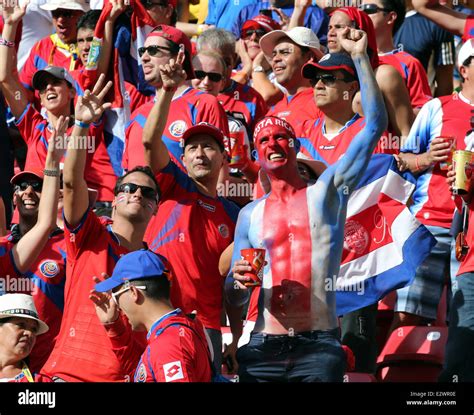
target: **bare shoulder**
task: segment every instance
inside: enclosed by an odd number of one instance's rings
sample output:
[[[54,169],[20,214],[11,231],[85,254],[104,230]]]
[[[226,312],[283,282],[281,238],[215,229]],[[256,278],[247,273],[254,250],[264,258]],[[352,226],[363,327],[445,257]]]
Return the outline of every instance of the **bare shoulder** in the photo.
[[[375,69],[375,76],[379,87],[383,90],[387,88],[392,88],[397,87],[401,84],[403,84],[403,79],[395,67],[387,64],[384,64]]]

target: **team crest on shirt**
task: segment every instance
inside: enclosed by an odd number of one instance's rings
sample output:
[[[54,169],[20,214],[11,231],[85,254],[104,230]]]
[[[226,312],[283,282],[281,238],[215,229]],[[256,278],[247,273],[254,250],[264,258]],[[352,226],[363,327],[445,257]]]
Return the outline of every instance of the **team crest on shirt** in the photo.
[[[53,278],[57,276],[59,274],[60,270],[59,265],[54,261],[49,259],[42,262],[39,267],[40,272],[44,277],[49,278]]]
[[[166,364],[163,365],[163,369],[165,378],[165,382],[170,382],[182,379],[184,379],[184,375],[181,362],[179,361],[176,361]]]
[[[172,136],[178,138],[182,137],[182,136],[187,129],[187,125],[185,121],[183,120],[175,120],[169,127],[169,131]]]
[[[224,238],[228,238],[229,236],[229,229],[227,225],[225,224],[221,224],[218,226],[218,230],[222,237]]]
[[[369,234],[365,227],[358,222],[354,220],[350,220],[345,223],[344,238],[344,249],[351,251],[358,255],[365,253],[369,243]]]
[[[139,383],[143,383],[146,382],[147,374],[145,364],[142,362],[138,368],[135,377],[135,382]]]

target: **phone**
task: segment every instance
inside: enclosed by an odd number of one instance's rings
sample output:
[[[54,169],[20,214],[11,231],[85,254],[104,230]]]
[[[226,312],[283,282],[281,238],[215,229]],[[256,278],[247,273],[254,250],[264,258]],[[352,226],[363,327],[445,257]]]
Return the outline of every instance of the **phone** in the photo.
[[[264,15],[268,17],[272,18],[272,10],[270,9],[260,9],[259,14]]]

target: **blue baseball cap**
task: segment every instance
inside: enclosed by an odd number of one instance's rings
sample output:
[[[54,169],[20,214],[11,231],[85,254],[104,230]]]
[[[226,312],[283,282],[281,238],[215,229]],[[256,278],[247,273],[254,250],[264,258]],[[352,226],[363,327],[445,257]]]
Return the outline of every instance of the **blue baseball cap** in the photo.
[[[303,77],[310,79],[314,78],[317,73],[333,71],[337,70],[341,70],[354,77],[357,81],[358,77],[357,72],[354,64],[352,59],[349,54],[342,52],[338,53],[326,54],[317,62],[310,61],[304,65],[302,69],[302,73]]]
[[[98,292],[105,292],[113,289],[129,281],[146,278],[158,277],[170,272],[166,267],[167,259],[147,249],[141,249],[127,254],[121,257],[117,263],[111,277],[95,285],[95,290]]]

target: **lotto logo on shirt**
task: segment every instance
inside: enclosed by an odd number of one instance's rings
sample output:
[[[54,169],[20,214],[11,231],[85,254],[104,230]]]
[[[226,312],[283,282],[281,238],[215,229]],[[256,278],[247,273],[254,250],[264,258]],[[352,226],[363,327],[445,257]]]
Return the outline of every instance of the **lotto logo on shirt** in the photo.
[[[165,377],[165,381],[168,382],[176,381],[177,380],[184,379],[184,376],[181,363],[180,361],[177,361],[166,364],[163,365],[163,369]]]
[[[172,136],[178,138],[182,137],[182,136],[187,129],[187,125],[185,121],[181,120],[175,120],[169,127],[169,131]]]

